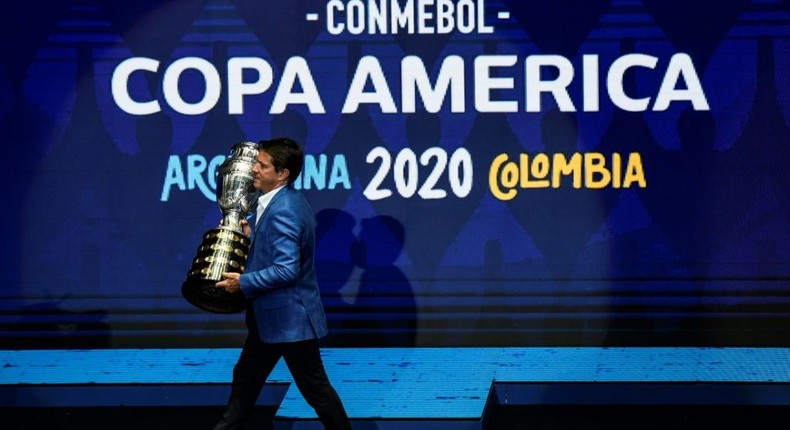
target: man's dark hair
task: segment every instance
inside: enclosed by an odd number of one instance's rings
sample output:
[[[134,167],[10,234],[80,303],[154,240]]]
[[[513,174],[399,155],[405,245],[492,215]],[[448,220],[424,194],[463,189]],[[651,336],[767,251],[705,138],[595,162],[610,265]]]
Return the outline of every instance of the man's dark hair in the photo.
[[[272,158],[273,166],[278,173],[284,169],[289,169],[288,185],[290,185],[294,183],[301,172],[304,161],[304,152],[301,146],[291,139],[287,138],[276,138],[269,140],[263,140],[259,142],[258,148],[269,154]]]

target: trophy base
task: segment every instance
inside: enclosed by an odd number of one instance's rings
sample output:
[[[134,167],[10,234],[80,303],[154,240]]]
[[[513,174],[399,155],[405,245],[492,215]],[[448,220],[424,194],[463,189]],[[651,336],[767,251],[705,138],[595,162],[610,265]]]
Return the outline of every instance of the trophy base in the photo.
[[[209,312],[225,314],[242,312],[246,307],[246,300],[241,292],[233,293],[229,293],[223,289],[215,286],[216,281],[207,279],[188,279],[182,286],[181,292],[183,297],[190,303],[199,308]]]
[[[189,302],[199,308],[213,313],[235,313],[244,310],[246,306],[245,298],[241,292],[229,293],[224,289],[216,287],[216,283],[223,279],[222,273],[229,272],[243,273],[251,242],[242,232],[226,227],[221,227],[209,231],[205,234],[185,280],[182,285],[182,296]]]

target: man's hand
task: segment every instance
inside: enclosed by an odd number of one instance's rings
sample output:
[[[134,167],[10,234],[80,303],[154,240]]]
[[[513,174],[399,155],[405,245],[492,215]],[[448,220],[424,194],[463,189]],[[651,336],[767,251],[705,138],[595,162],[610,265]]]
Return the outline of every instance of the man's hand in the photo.
[[[246,236],[250,237],[252,231],[251,227],[246,219],[242,219],[240,222],[243,232]]]
[[[215,285],[217,288],[221,288],[225,289],[229,293],[235,293],[240,291],[240,283],[239,281],[240,277],[240,273],[230,272],[223,272],[222,275],[225,279],[216,283]]]

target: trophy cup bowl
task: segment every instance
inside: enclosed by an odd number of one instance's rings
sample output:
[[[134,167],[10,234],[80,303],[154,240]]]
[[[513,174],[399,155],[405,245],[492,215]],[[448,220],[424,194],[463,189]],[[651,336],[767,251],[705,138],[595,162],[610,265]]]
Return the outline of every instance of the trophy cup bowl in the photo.
[[[190,303],[199,308],[213,313],[235,313],[244,310],[246,306],[246,300],[241,292],[230,293],[214,285],[223,279],[222,272],[231,272],[244,273],[246,261],[250,250],[251,241],[244,233],[240,223],[256,205],[259,192],[254,188],[252,168],[257,161],[258,145],[253,142],[244,141],[232,146],[229,157],[221,164],[218,174],[217,189],[217,201],[223,215],[220,226],[205,233],[181,289],[182,296]]]

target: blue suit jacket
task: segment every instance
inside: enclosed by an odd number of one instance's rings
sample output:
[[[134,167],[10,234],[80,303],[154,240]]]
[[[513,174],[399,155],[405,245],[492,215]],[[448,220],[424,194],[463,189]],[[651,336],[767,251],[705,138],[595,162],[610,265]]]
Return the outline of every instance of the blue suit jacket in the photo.
[[[245,297],[251,300],[251,308],[247,312],[254,312],[257,328],[262,341],[267,343],[292,342],[323,337],[327,334],[327,324],[314,267],[315,239],[315,219],[311,208],[302,194],[289,185],[277,192],[256,225],[252,225],[252,243],[244,274],[240,278],[240,287]]]

